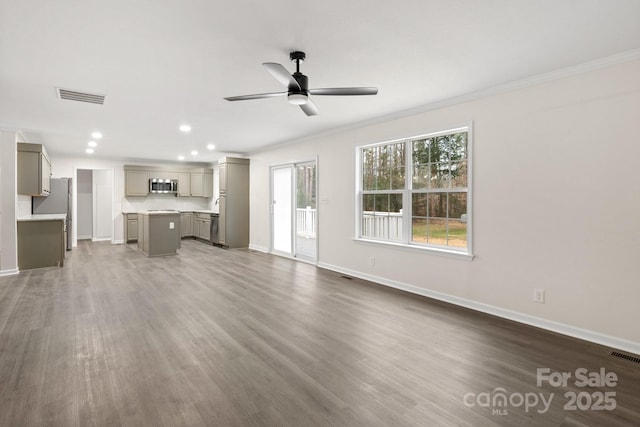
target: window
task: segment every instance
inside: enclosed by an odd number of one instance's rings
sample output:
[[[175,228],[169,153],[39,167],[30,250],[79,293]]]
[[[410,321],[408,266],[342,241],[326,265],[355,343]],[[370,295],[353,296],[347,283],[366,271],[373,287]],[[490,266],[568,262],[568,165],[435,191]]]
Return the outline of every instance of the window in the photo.
[[[465,127],[404,140],[358,147],[359,178],[358,193],[358,238],[428,248],[466,253],[470,253],[468,176],[469,156],[469,128]]]

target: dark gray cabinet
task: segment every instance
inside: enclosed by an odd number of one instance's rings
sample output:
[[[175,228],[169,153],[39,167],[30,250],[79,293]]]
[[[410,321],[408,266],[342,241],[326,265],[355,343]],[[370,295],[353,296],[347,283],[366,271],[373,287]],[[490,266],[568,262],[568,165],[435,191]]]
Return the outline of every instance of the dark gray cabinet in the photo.
[[[18,268],[21,270],[55,266],[62,267],[64,263],[65,251],[65,222],[63,218],[58,220],[18,220],[17,225],[17,234]]]
[[[249,159],[226,157],[219,160],[219,172],[220,194],[219,204],[218,237],[219,244],[231,248],[237,248],[248,247],[249,241]]]
[[[40,144],[17,143],[17,193],[21,195],[40,196],[48,196],[50,193],[50,181],[52,172],[51,163],[44,146]]]

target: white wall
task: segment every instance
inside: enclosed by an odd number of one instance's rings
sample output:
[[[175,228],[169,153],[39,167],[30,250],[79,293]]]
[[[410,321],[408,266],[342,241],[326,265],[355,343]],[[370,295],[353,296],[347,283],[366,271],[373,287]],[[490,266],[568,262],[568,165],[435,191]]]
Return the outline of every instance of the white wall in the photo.
[[[640,61],[636,60],[503,92],[454,105],[318,137],[251,154],[251,247],[264,250],[269,247],[269,166],[318,156],[319,199],[329,202],[319,205],[319,265],[558,331],[640,353],[640,332],[636,320],[640,298],[640,190],[637,171],[640,148],[636,132],[640,111]],[[355,146],[451,128],[473,121],[474,178],[473,234],[475,260],[470,261],[426,253],[355,242],[354,208]],[[532,301],[534,287],[546,290],[546,304],[537,304]],[[375,267],[367,262],[374,255]]]
[[[112,213],[114,212],[113,193],[113,170],[109,169],[105,170],[93,170],[92,183],[93,203],[92,208],[94,213],[93,230],[93,240],[113,240],[113,233],[114,235]]]
[[[81,169],[77,171],[77,180],[76,184],[77,192],[76,224],[77,238],[80,239],[91,239],[93,235],[93,171]]]
[[[13,274],[17,273],[17,256],[16,197],[16,148],[17,136],[16,132],[0,130],[0,275]]]
[[[124,197],[124,165],[123,161],[107,160],[102,160],[89,157],[66,157],[51,155],[53,177],[74,177],[77,169],[102,170],[113,170],[113,203],[111,215],[111,219],[113,226],[112,243],[122,243],[124,237],[122,212],[131,212],[149,209],[205,210],[212,209],[214,198],[188,197],[178,197],[161,195],[144,197]],[[73,186],[73,245],[77,246],[77,209],[78,205],[77,194],[77,179],[74,179]],[[153,163],[146,166],[176,166],[165,164],[157,164]]]

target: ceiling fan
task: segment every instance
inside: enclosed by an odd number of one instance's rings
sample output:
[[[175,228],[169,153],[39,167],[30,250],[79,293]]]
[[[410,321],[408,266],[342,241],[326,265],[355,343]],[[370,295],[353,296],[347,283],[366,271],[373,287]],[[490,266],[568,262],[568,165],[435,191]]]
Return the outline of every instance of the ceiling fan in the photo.
[[[281,83],[287,87],[287,91],[271,93],[267,93],[228,97],[223,98],[229,101],[233,101],[248,100],[275,97],[287,95],[289,103],[299,106],[307,116],[311,116],[319,114],[317,108],[308,95],[352,96],[355,95],[377,95],[378,89],[374,87],[356,87],[324,88],[308,89],[308,77],[300,72],[300,63],[304,61],[306,53],[299,51],[290,52],[290,60],[296,64],[296,72],[290,75],[288,71],[282,64],[267,62],[261,65],[276,78]]]

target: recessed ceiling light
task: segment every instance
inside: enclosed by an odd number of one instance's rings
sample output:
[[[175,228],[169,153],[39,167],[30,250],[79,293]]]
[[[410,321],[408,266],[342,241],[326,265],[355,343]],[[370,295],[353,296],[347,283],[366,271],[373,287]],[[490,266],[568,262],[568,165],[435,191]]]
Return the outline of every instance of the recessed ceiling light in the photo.
[[[213,150],[215,149],[215,145],[213,144],[208,144],[207,147],[208,150]]]
[[[87,154],[92,154],[94,153],[94,149],[92,148],[88,148],[85,150]]]
[[[99,132],[96,131],[91,134],[92,138],[97,139],[101,139],[103,135]]]
[[[198,151],[194,150],[192,150],[190,154],[193,156],[197,156],[198,155]]]
[[[93,141],[89,141],[88,144],[89,147],[97,147],[98,143],[97,145],[97,142]]]
[[[184,124],[179,127],[179,130],[185,133],[187,133],[191,131],[191,126]]]
[[[182,161],[186,158],[182,155],[180,155],[176,158],[178,158],[178,160]]]

